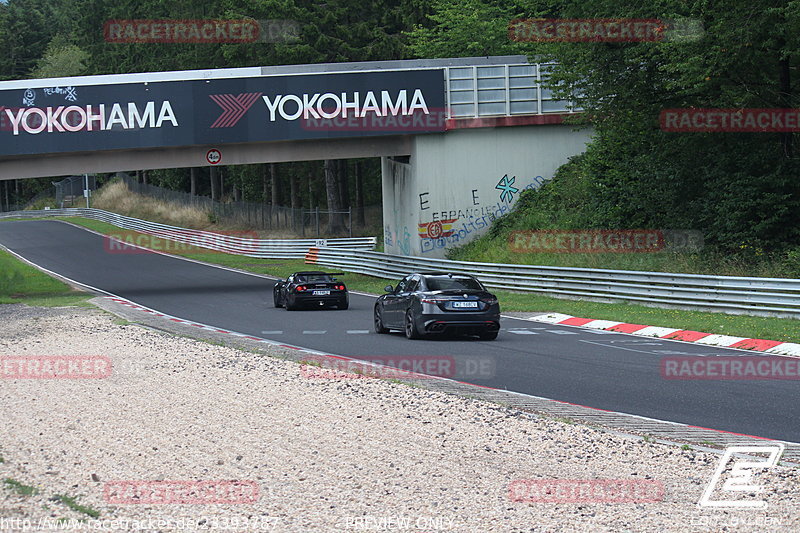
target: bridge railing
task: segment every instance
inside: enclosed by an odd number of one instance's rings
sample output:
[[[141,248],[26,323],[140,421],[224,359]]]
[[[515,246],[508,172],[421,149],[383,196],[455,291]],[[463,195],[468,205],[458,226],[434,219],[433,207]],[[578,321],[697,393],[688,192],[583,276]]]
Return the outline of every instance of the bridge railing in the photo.
[[[559,297],[576,297],[641,303],[646,305],[669,306],[743,314],[800,318],[800,279],[739,277],[617,270],[467,262],[391,255],[372,251],[356,251],[329,247],[310,249],[305,262],[395,280],[411,272],[440,271],[470,274],[475,276],[490,288],[529,292]]]
[[[94,208],[68,208],[33,211],[1,212],[0,218],[30,218],[76,216],[101,221],[125,230],[130,230],[175,242],[221,252],[257,258],[303,258],[310,247],[322,245],[334,248],[343,247],[355,251],[365,251],[374,250],[377,241],[376,237],[323,239],[260,239],[248,236],[248,232],[213,232],[189,229],[146,221]],[[135,239],[128,239],[124,236],[118,240],[135,244],[141,244]]]
[[[448,118],[470,118],[527,115],[561,114],[579,111],[573,102],[556,99],[550,89],[545,87],[552,65],[546,63],[491,65],[449,66],[444,69],[449,114]]]

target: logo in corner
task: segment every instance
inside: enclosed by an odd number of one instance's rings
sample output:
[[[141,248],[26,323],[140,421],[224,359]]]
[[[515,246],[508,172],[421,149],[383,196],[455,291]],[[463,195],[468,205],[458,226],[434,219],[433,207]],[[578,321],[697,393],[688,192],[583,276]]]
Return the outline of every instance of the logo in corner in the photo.
[[[242,93],[236,96],[232,94],[224,94],[208,95],[212,100],[223,109],[223,112],[210,127],[213,128],[227,128],[235,126],[244,115],[261,96],[264,93],[259,92],[257,93]]]
[[[767,502],[763,500],[729,499],[711,499],[712,494],[731,463],[730,470],[727,474],[728,478],[722,485],[720,492],[726,493],[729,497],[736,493],[758,493],[763,491],[764,487],[754,482],[753,475],[757,470],[767,470],[777,465],[784,451],[784,444],[777,444],[765,446],[731,446],[726,449],[714,474],[698,503],[702,507],[729,508],[754,508],[763,509],[767,508]],[[737,454],[750,454],[752,457],[738,458],[733,456]],[[766,454],[766,457],[752,455],[754,454]]]

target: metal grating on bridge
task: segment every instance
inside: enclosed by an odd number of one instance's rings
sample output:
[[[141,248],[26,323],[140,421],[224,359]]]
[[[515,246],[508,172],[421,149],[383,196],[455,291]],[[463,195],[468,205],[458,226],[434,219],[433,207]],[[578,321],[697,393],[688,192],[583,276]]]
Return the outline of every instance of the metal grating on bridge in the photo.
[[[551,113],[568,113],[577,109],[572,102],[555,99],[552,90],[545,87],[551,64],[506,63],[501,65],[491,65],[451,66],[445,68],[445,72],[450,118],[471,118],[546,114]]]

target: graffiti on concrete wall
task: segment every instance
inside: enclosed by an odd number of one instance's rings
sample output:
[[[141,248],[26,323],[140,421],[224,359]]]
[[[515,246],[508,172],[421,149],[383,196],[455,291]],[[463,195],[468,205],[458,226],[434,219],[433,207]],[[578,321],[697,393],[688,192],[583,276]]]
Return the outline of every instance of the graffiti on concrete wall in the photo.
[[[500,179],[494,189],[500,190],[500,202],[512,203],[514,196],[520,189],[512,186],[516,180],[516,176],[509,178],[507,174]]]
[[[490,205],[480,205],[480,200],[476,189],[471,190],[472,206],[446,210],[434,211],[429,214],[425,213],[430,207],[430,194],[426,192],[419,195],[420,199],[420,211],[427,215],[425,220],[418,225],[418,234],[420,238],[420,249],[422,254],[449,247],[464,244],[476,233],[489,227],[493,221],[511,210],[511,205],[514,199],[514,195],[524,190],[537,189],[547,181],[542,175],[531,179],[531,183],[520,189],[513,186],[516,180],[516,176],[510,177],[506,174],[498,182],[494,189],[500,190],[500,201]]]
[[[541,176],[536,176],[531,180],[533,181],[522,189],[524,190],[531,190],[531,189],[535,190],[541,187],[546,182],[550,180],[545,178]]]
[[[411,234],[407,226],[404,225],[402,233],[395,227],[393,228],[387,224],[384,228],[384,241],[385,247],[392,247],[397,246],[404,255],[410,255],[411,245]]]
[[[439,220],[435,220],[425,223],[420,223],[418,227],[418,233],[420,238],[426,239],[436,239],[449,237],[454,233],[453,225],[458,219],[454,217],[453,219]]]
[[[398,231],[398,237],[396,245],[398,246],[404,255],[410,255],[411,251],[411,246],[410,239],[411,235],[407,226],[404,226],[403,230],[402,239],[400,236]]]
[[[480,216],[470,215],[463,217],[425,223],[420,224],[420,244],[422,253],[426,253],[431,251],[466,242],[469,236],[488,227],[492,221],[508,212],[510,208],[509,204],[499,203],[488,208],[481,208],[486,213]],[[423,232],[423,226],[427,231]]]

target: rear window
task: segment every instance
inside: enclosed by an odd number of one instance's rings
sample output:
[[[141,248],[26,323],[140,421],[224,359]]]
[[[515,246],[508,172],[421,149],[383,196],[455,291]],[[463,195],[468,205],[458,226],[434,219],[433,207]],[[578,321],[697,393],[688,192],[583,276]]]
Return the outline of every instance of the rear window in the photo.
[[[438,290],[483,290],[483,288],[478,281],[473,278],[461,277],[427,277],[426,279],[429,290],[437,291]]]
[[[306,283],[323,282],[329,282],[333,281],[330,275],[319,275],[306,275],[298,276],[297,281]]]

